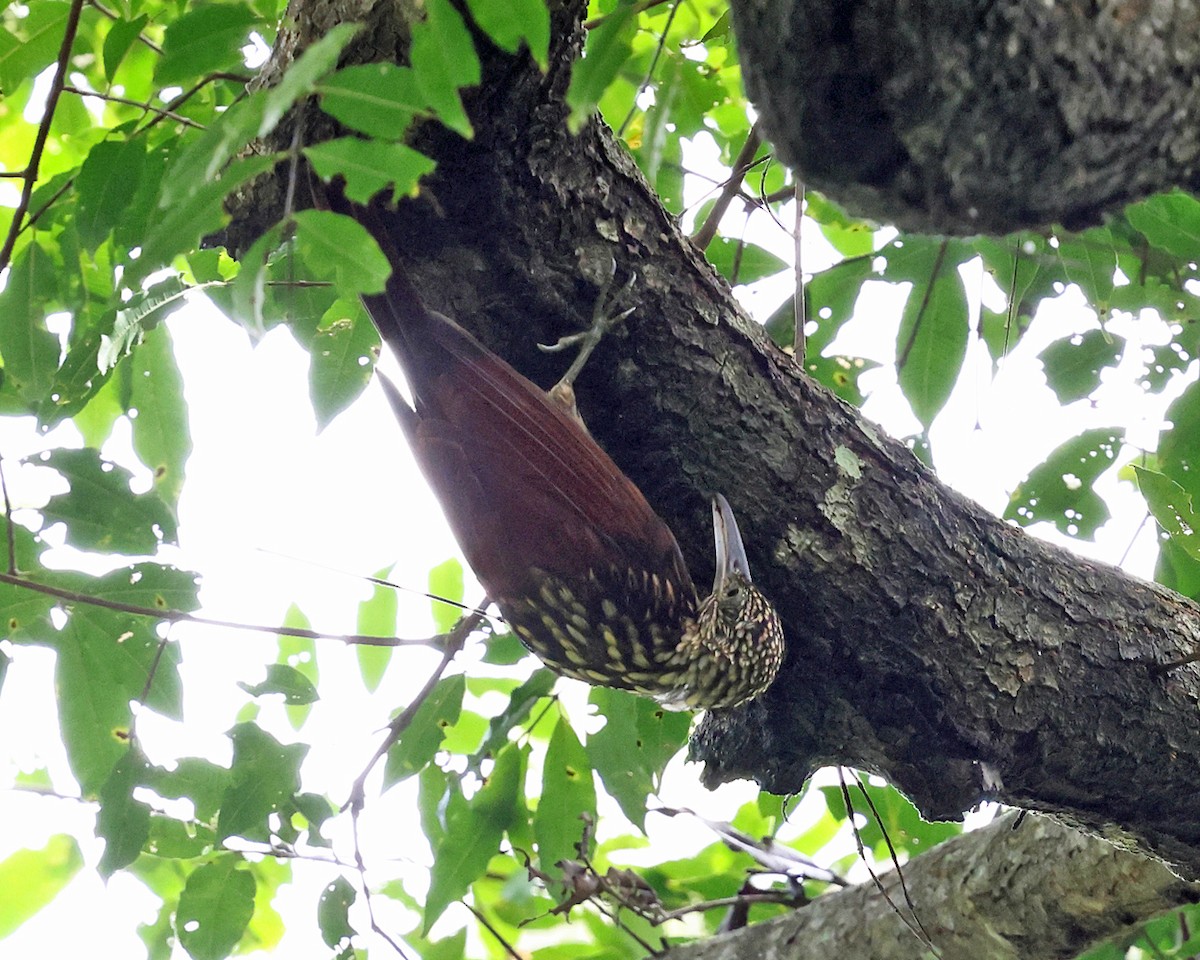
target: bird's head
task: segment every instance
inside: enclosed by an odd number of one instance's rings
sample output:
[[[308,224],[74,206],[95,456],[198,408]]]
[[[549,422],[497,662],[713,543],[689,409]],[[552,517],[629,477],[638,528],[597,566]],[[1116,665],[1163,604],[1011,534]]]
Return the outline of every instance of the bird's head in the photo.
[[[730,504],[718,494],[713,501],[716,571],[712,593],[700,603],[693,632],[684,641],[693,649],[684,699],[692,709],[725,709],[739,705],[761,695],[774,679],[783,660],[784,644],[782,623],[772,604],[753,583],[743,543]]]

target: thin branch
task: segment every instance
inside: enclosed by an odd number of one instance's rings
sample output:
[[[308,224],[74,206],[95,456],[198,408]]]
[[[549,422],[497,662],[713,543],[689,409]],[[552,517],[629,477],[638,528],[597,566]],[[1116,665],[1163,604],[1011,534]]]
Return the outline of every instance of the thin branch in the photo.
[[[931,939],[915,908],[894,846],[889,833],[885,827],[881,816],[865,786],[860,775],[856,774],[855,779],[860,792],[867,803],[872,815],[880,827],[882,835],[889,851],[889,855],[894,867],[905,902],[926,943],[936,952]]]
[[[806,287],[802,263],[802,234],[804,199],[804,182],[797,178],[794,185],[795,213],[794,244],[794,261],[795,282],[794,305],[794,331],[793,356],[799,367],[803,368],[806,356],[806,334],[805,329],[807,320]]]
[[[220,80],[227,80],[245,85],[249,83],[251,78],[244,75],[227,72],[215,72],[204,77],[187,90],[182,92],[165,105],[164,112],[169,113],[174,111],[206,86]],[[139,128],[135,135],[144,133],[164,119],[163,115],[159,114],[143,127]]]
[[[201,130],[206,129],[203,125],[185,116],[148,103],[116,95],[85,90],[72,86],[64,86],[64,92],[70,93],[83,97],[94,97],[103,101],[112,102],[137,107],[148,113],[160,114],[166,118],[193,128]]]
[[[765,891],[749,894],[741,894],[700,902],[671,911],[662,913],[655,918],[646,918],[656,925],[660,925],[668,921],[680,919],[692,913],[731,906],[753,905],[759,903],[769,903],[795,906],[800,898],[793,892],[781,891]]]
[[[616,131],[616,136],[622,140],[628,125],[639,108],[637,101],[650,83],[666,43],[668,33],[683,0],[675,0],[656,48],[654,55],[626,116]]]
[[[463,899],[461,902],[476,918],[492,935],[509,956],[516,960],[526,960],[503,936],[486,917],[482,912]]]
[[[940,954],[923,930],[919,930],[894,901],[868,860],[859,830],[853,823],[855,813],[843,767],[838,766],[839,784],[848,819],[851,824],[858,855],[865,867],[874,885],[892,910],[920,942],[928,947],[939,958]]]
[[[442,659],[427,680],[423,687],[409,704],[387,726],[388,733],[352,786],[350,796],[342,809],[350,808],[356,817],[364,802],[366,779],[379,760],[384,757],[411,723],[422,704],[430,695],[456,654],[461,650],[467,636],[476,628],[483,618],[480,614],[470,614],[463,617],[446,636]]]
[[[115,21],[122,19],[119,15],[103,6],[98,0],[88,0],[90,6],[109,19]],[[137,39],[154,52],[161,55],[163,51],[161,47],[142,33],[139,32]]]
[[[15,553],[15,532],[12,517],[12,506],[2,460],[0,458],[0,492],[2,490],[5,519],[5,525],[7,552],[7,571],[10,576],[17,576]]]
[[[408,960],[408,955],[400,944],[382,928],[375,915],[371,889],[366,877],[366,866],[361,850],[357,809],[352,812],[352,828],[356,868],[359,875],[370,924],[372,931],[388,943],[403,960]]]
[[[64,89],[70,57],[79,24],[84,0],[73,0],[67,16],[63,39],[59,49],[54,78],[44,106],[44,112],[38,126],[29,161],[26,167],[21,196],[13,213],[9,229],[0,252],[0,272],[9,266],[13,250],[29,205],[58,101]]]
[[[754,155],[761,143],[760,125],[756,122],[751,128],[734,163],[731,174],[705,222],[692,238],[697,247],[702,250],[706,249],[714,237],[720,222],[732,201],[739,191],[746,173],[752,168]]]
[[[390,638],[366,635],[343,635],[281,625],[275,626],[248,624],[211,618],[169,608],[159,609],[110,600],[55,587],[10,574],[0,574],[0,582],[26,589],[70,603],[82,604],[134,615],[150,617],[161,621],[194,623],[202,625],[316,640],[321,639],[336,640],[348,645],[378,646],[382,647],[423,646],[442,648],[441,637],[421,638]]]
[[[656,6],[659,6],[672,0],[641,0],[633,5],[632,15],[637,15]],[[612,13],[595,17],[585,21],[583,25],[584,29],[589,31],[597,28],[602,25]]]
[[[911,331],[904,345],[898,352],[896,367],[898,372],[906,363],[917,339],[922,321],[925,319],[935,285],[943,267],[948,248],[948,240],[942,240],[930,272],[929,280],[925,287],[922,299],[914,319]]]

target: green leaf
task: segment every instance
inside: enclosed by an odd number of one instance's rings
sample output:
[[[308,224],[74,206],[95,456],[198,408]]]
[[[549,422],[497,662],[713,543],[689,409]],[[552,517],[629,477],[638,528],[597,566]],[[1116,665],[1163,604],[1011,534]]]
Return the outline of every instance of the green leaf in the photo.
[[[446,829],[436,846],[425,908],[422,935],[426,935],[448,905],[461,898],[472,883],[486,871],[490,859],[497,853],[504,831],[521,816],[518,806],[525,768],[523,751],[515,744],[511,744],[498,754],[490,775],[484,785],[469,802],[453,802],[447,806]]]
[[[161,542],[175,542],[177,534],[175,515],[156,492],[134,495],[130,489],[131,473],[123,467],[102,460],[98,452],[90,448],[76,449],[59,448],[42,457],[42,463],[58,471],[70,485],[70,492],[52,497],[41,512],[47,524],[62,522],[66,527],[66,541],[79,549],[131,554],[153,554]]]
[[[61,834],[51,837],[41,850],[24,849],[18,850],[0,863],[0,888],[6,892],[0,899],[0,939],[6,937],[53,900],[83,866],[83,857],[74,837]]]
[[[1048,383],[1062,405],[1088,397],[1100,385],[1102,369],[1116,365],[1124,348],[1125,339],[1102,330],[1093,330],[1081,335],[1076,335],[1056,341],[1045,348],[1039,356],[1042,361]]]
[[[164,35],[162,56],[155,71],[155,82],[165,85],[190,81],[209,73],[244,68],[243,46],[248,43],[252,27],[260,25],[260,18],[246,3],[222,2],[197,6],[169,23]]]
[[[403,144],[396,144],[350,137],[344,137],[304,148],[304,152],[319,175],[327,182],[339,174],[346,179],[345,192],[350,199],[365,205],[374,195],[388,187],[392,187],[390,200],[394,202],[404,195],[415,195],[419,179],[436,168],[433,160]]]
[[[383,290],[391,270],[389,262],[365,228],[350,217],[325,211],[307,210],[296,214],[296,239],[301,257],[313,273],[324,278],[333,278],[343,293],[377,293]]]
[[[353,887],[345,877],[339,875],[324,888],[319,898],[317,910],[317,920],[322,938],[327,946],[336,947],[350,940],[357,933],[350,924],[348,914],[350,906],[356,901],[356,893]]]
[[[585,43],[584,56],[574,64],[566,99],[570,111],[568,126],[572,133],[578,133],[591,116],[604,93],[632,54],[632,42],[637,30],[637,9],[631,2],[623,2],[620,6],[608,12],[600,25],[589,32]]]
[[[968,310],[965,290],[957,268],[957,245],[944,240],[935,246],[906,240],[906,249],[889,254],[887,278],[918,276],[906,302],[897,336],[897,368],[899,383],[917,418],[926,429],[948,400],[959,375],[965,355],[969,335]]]
[[[151,224],[143,242],[142,253],[131,269],[129,281],[139,280],[167,264],[178,254],[195,249],[202,237],[213,233],[227,222],[228,216],[223,205],[225,198],[243,184],[271,168],[278,159],[273,156],[256,156],[235,161],[226,168],[220,178],[192,182],[192,189],[182,196],[173,198],[167,207],[159,209],[159,215]],[[174,164],[165,182],[177,183],[182,179]]]
[[[491,634],[485,641],[485,651],[482,658],[483,662],[496,665],[511,665],[519,662],[531,654],[515,633],[511,632],[500,632]]]
[[[410,54],[412,67],[425,101],[443,125],[469,139],[473,132],[458,94],[460,88],[479,84],[481,76],[481,69],[472,38],[461,16],[447,0],[426,0],[426,19],[413,27]]]
[[[265,680],[255,685],[239,682],[238,686],[252,696],[257,697],[274,694],[281,694],[288,705],[302,705],[314,703],[319,699],[319,695],[313,683],[299,671],[290,666],[280,663],[267,665],[267,675]]]
[[[381,583],[376,583],[370,598],[359,605],[356,631],[363,636],[394,637],[397,631],[398,602],[396,589]],[[393,655],[394,647],[357,644],[355,650],[361,676],[367,691],[374,691],[378,686]],[[373,573],[373,578],[377,580],[387,580],[393,568],[389,566]]]
[[[1200,201],[1189,194],[1177,190],[1170,193],[1157,195],[1126,208],[1126,217],[1131,225],[1143,234],[1152,245],[1184,260],[1193,261],[1200,260]]]
[[[1003,519],[1014,520],[1022,527],[1040,521],[1052,522],[1063,533],[1083,539],[1092,539],[1096,531],[1110,516],[1107,504],[1094,490],[1095,480],[1113,464],[1123,439],[1123,431],[1109,428],[1091,429],[1060,445],[1014,489]]]
[[[251,871],[237,868],[242,862],[240,855],[222,855],[209,864],[200,867],[191,873],[180,896],[176,916],[176,929],[180,943],[194,960],[222,960],[230,955],[242,937],[254,912],[255,881]]]
[[[318,433],[322,430],[363,392],[371,378],[379,351],[379,335],[359,300],[337,300],[324,317],[309,348],[311,359],[309,378],[310,395],[317,420]]]
[[[462,564],[456,558],[450,558],[429,570],[428,587],[429,593],[445,602],[432,600],[431,610],[437,632],[446,634],[453,628],[462,616],[462,610],[452,604],[462,604],[464,596],[464,581]]]
[[[350,128],[380,139],[395,141],[403,137],[415,115],[427,112],[427,105],[412,69],[385,62],[347,67],[322,80],[317,86],[322,109]]]
[[[149,21],[147,14],[142,14],[133,19],[119,19],[114,22],[105,37],[102,54],[103,65],[105,76],[111,81],[132,45],[137,41],[139,35]]]
[[[528,717],[535,704],[550,693],[558,677],[548,669],[540,668],[514,690],[505,709],[490,721],[487,733],[472,763],[472,768],[476,770],[481,762],[507,744],[509,731]]]
[[[45,397],[58,366],[60,349],[58,338],[45,329],[44,318],[58,285],[59,268],[50,254],[38,241],[29,244],[15,260],[11,268],[5,288],[0,293],[0,357],[3,361],[3,378],[0,382],[0,399],[5,394],[20,398],[32,408]]]
[[[58,0],[41,0],[29,5],[26,14],[22,19],[5,19],[6,30],[0,30],[0,93],[10,97],[24,80],[34,77],[54,61],[61,44],[70,7],[69,3]]]
[[[876,857],[885,861],[890,858],[887,843],[887,837],[898,851],[913,856],[945,840],[962,833],[962,824],[946,822],[932,822],[924,820],[914,806],[895,787],[866,784],[865,789],[879,818],[873,815],[857,784],[848,781],[852,803],[857,813],[865,817],[865,821],[859,829],[859,834],[865,846],[872,850]],[[842,821],[849,819],[840,787],[822,787],[827,806],[834,817]]]
[[[1094,228],[1083,233],[1067,238],[1060,237],[1057,249],[1063,270],[1070,282],[1077,284],[1092,307],[1096,310],[1102,321],[1106,318],[1111,306],[1111,297],[1114,289],[1117,258],[1112,233],[1106,228]]]
[[[289,636],[281,633],[278,637],[278,653],[277,662],[289,666],[305,677],[307,681],[315,687],[319,677],[317,662],[317,653],[315,641],[311,638]],[[282,626],[304,630],[311,629],[311,623],[297,605],[291,604],[284,617]],[[287,704],[285,708],[291,727],[298,730],[306,721],[311,711],[311,704]]]
[[[198,578],[195,573],[159,563],[145,561],[112,571],[98,578],[86,578],[73,584],[78,591],[93,596],[162,611],[191,611],[198,608]],[[73,585],[68,573],[49,580],[67,586]]]
[[[284,808],[298,791],[300,783],[299,767],[309,748],[305,744],[284,745],[253,723],[245,722],[236,725],[229,734],[233,744],[233,762],[230,773],[231,781],[223,796],[218,822],[218,834],[221,839],[236,835],[251,839],[268,840],[270,831],[267,822],[269,815]]]
[[[146,148],[142,140],[106,140],[98,143],[92,148],[81,167],[75,183],[78,200],[76,211],[76,225],[80,240],[86,247],[95,247],[105,240],[126,212],[137,190],[146,160]]]
[[[1158,524],[1174,543],[1194,560],[1200,561],[1200,518],[1194,510],[1193,498],[1185,489],[1163,474],[1136,466],[1134,466],[1139,488]]]
[[[396,744],[388,751],[384,775],[384,786],[390,786],[418,772],[432,760],[443,740],[446,728],[459,719],[465,690],[465,676],[458,674],[439,681],[421,705]]]
[[[578,858],[577,849],[584,827],[581,817],[586,814],[596,821],[596,796],[590,759],[564,716],[560,715],[549,744],[544,764],[541,795],[533,822],[540,869],[555,876],[559,875],[558,861]]]
[[[0,637],[5,637],[14,642],[50,643],[55,630],[50,619],[50,612],[57,604],[56,600],[34,590],[12,584],[0,583]],[[33,535],[22,526],[14,524],[12,528],[16,550],[17,570],[26,575],[37,573],[40,566],[39,547]]]
[[[257,136],[262,137],[273,129],[297,101],[309,96],[317,90],[318,84],[335,66],[342,52],[361,29],[361,25],[354,23],[339,23],[304,50],[303,54],[291,65],[275,85],[266,90],[266,106]]]
[[[605,726],[588,737],[587,752],[608,791],[617,801],[626,817],[640,828],[644,828],[647,798],[655,789],[664,766],[686,743],[691,721],[689,713],[668,711],[650,699],[610,688],[594,687],[589,693],[589,700],[606,720]]]
[[[787,269],[787,264],[782,260],[762,247],[727,237],[716,237],[705,251],[707,258],[731,284],[747,284],[769,276],[773,276]]]
[[[131,359],[131,386],[128,411],[131,415],[133,447],[139,458],[153,472],[155,489],[167,504],[177,504],[184,480],[186,460],[193,449],[182,377],[177,365],[170,330],[164,325],[160,325],[146,333],[141,344]]]
[[[1174,481],[1195,497],[1200,493],[1200,382],[1190,384],[1177,399],[1167,408],[1164,419],[1174,425],[1172,429],[1163,431],[1160,437],[1158,455],[1162,473]]]
[[[158,658],[160,642],[143,623],[130,616],[83,604],[73,607],[65,625],[53,639],[57,654],[55,676],[61,730],[71,769],[85,796],[93,796],[100,790],[117,761],[127,750],[131,719],[130,702],[142,698],[152,667],[155,671],[150,697],[168,714],[177,713],[179,684],[176,653],[171,646]]]
[[[550,35],[550,19],[545,0],[509,0],[499,3],[482,0],[468,0],[468,7],[477,26],[484,31],[497,46],[509,53],[516,53],[523,42],[527,44],[531,55],[544,73],[548,67],[548,51]]]
[[[133,789],[145,782],[149,764],[139,750],[132,745],[116,763],[100,791],[100,807],[96,823],[96,835],[105,840],[105,848],[97,869],[105,879],[137,859],[148,839],[150,831],[151,811],[149,806],[133,798]]]
[[[186,757],[177,762],[173,771],[154,767],[150,770],[146,785],[152,787],[156,793],[165,798],[186,798],[193,804],[197,820],[205,824],[211,823],[217,814],[222,798],[230,785],[231,771],[206,759]]]

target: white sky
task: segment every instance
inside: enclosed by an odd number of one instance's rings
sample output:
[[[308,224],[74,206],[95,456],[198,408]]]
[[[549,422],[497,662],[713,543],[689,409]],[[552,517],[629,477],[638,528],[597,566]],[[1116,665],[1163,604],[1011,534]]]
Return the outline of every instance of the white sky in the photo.
[[[318,436],[307,395],[307,357],[283,332],[275,332],[254,350],[239,330],[199,302],[169,321],[186,385],[195,447],[180,508],[180,546],[175,562],[203,574],[202,602],[207,616],[248,623],[278,624],[290,603],[297,602],[319,630],[353,633],[357,605],[372,589],[354,577],[396,563],[393,580],[421,590],[429,567],[457,552],[431,496],[420,482],[391,413],[376,386]],[[1077,293],[1068,291],[1013,351],[993,381],[986,351],[977,343],[950,403],[931,430],[935,460],[941,478],[999,514],[1011,489],[1060,442],[1092,426],[1128,425],[1136,442],[1152,446],[1168,397],[1148,397],[1131,384],[1137,349],[1090,400],[1061,409],[1045,384],[1035,355],[1051,340],[1096,326]],[[94,870],[102,847],[92,836],[94,811],[86,805],[0,789],[0,859],[21,847],[40,848],[52,833],[70,832],[81,840],[88,864],[61,896],[4,943],[5,956],[137,957],[145,954],[135,924],[152,921],[158,902],[137,881],[119,873],[105,889]],[[181,625],[176,634],[184,644],[185,725],[144,714],[138,731],[152,760],[197,754],[228,762],[227,731],[248,699],[236,681],[257,682],[275,657],[275,639],[248,633]],[[300,738],[313,743],[304,786],[341,800],[378,741],[374,733],[424,678],[437,658],[425,651],[399,652],[378,695],[364,696],[353,653],[328,640],[318,645],[322,696]],[[16,651],[0,700],[0,784],[19,771],[47,765],[59,791],[75,791],[62,751],[52,707],[52,654],[24,646]],[[862,380],[871,396],[863,410],[897,436],[914,429],[891,368],[898,312],[895,293],[873,284],[839,342],[847,350],[886,364]],[[367,804],[365,850],[379,881],[404,868],[403,858],[425,859],[409,791],[402,786]],[[277,958],[320,955],[313,913],[319,889],[334,876],[324,865],[296,863],[296,879],[275,902],[289,928]],[[1098,486],[1115,513],[1094,544],[1069,542],[1079,552],[1115,563],[1126,551],[1145,515],[1141,499],[1110,470]],[[39,439],[30,422],[0,421],[0,445],[17,505],[37,503],[43,494],[33,471],[15,471],[12,462],[71,436],[71,428]],[[738,784],[710,796],[696,786],[695,773],[676,761],[662,799],[725,818],[753,791]],[[657,837],[676,850],[698,850],[713,840],[695,823],[651,818]],[[752,310],[764,317],[789,293],[786,276],[739,293]],[[401,594],[402,636],[432,633],[428,600]],[[1146,525],[1125,566],[1148,577],[1155,557],[1152,525]],[[1112,322],[1115,333],[1162,343],[1164,327],[1152,318]],[[814,225],[807,225],[805,264],[817,270],[835,259]],[[791,241],[765,220],[755,239],[790,261]],[[281,707],[271,703],[260,716],[282,740],[294,739]],[[132,466],[126,431],[120,430],[107,452]],[[343,857],[352,852],[342,823],[335,834]],[[274,554],[319,562],[346,575],[283,559]],[[705,144],[697,145],[697,164],[706,165]],[[1037,532],[1063,542],[1052,529]]]

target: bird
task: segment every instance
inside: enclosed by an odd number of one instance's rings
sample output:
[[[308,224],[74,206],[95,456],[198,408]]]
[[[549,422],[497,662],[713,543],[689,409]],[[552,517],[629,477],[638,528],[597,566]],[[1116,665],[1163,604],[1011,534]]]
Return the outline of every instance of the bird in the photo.
[[[744,547],[730,504],[721,494],[712,498],[717,571],[711,594],[699,596],[674,535],[637,488],[593,438],[573,409],[571,384],[565,377],[557,391],[545,392],[448,317],[426,307],[403,271],[398,248],[381,216],[355,207],[354,214],[370,231],[393,266],[384,291],[360,297],[383,341],[397,357],[412,395],[411,403],[385,377],[380,380],[419,466],[440,503],[463,554],[488,595],[523,644],[553,670],[568,677],[653,697],[670,709],[728,710],[761,695],[776,676],[784,655],[783,628],[776,610],[752,581]],[[572,380],[581,364],[578,360],[567,374]]]

